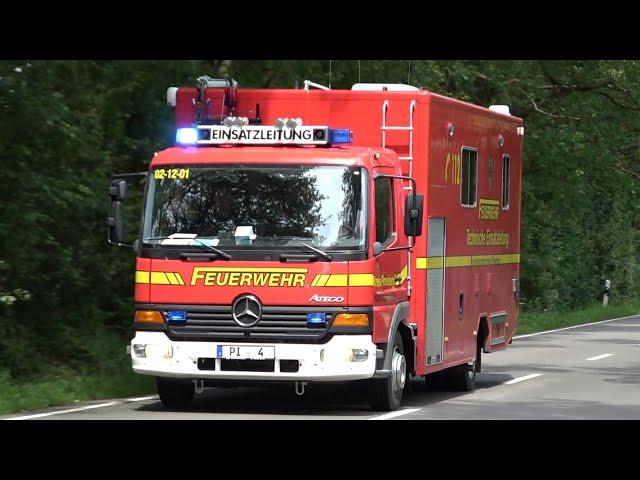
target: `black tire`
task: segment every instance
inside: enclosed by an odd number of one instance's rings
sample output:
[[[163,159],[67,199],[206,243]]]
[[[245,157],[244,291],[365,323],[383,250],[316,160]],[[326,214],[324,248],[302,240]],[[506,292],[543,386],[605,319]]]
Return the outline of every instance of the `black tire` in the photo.
[[[451,385],[455,390],[465,392],[470,392],[475,390],[476,370],[476,361],[475,358],[472,365],[465,364],[452,368],[449,373],[450,377]]]
[[[194,385],[192,381],[177,380],[164,378],[157,378],[156,384],[158,393],[161,401],[166,408],[177,409],[186,408],[191,405],[195,392]]]
[[[396,332],[392,353],[396,360],[392,356],[392,374],[386,378],[369,380],[368,391],[368,397],[371,408],[376,411],[392,411],[397,409],[401,405],[402,395],[408,381],[407,369],[402,340],[400,332]],[[398,376],[394,375],[393,371],[394,367],[394,360],[396,363],[396,371],[400,372]]]

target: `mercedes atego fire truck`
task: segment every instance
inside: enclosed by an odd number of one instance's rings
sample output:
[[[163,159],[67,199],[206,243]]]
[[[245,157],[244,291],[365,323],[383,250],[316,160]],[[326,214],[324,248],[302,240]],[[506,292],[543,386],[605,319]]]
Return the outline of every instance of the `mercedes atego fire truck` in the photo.
[[[522,120],[511,115],[507,106],[482,107],[403,84],[355,84],[351,90],[332,90],[307,80],[301,89],[239,89],[232,79],[199,78],[195,88],[168,88],[167,100],[175,109],[176,145],[154,154],[144,178],[144,196],[139,237],[132,245],[135,251],[135,336],[128,347],[135,372],[156,377],[160,400],[170,408],[186,407],[205,387],[290,382],[300,396],[314,382],[366,382],[373,410],[396,410],[412,376],[423,376],[455,390],[470,391],[481,368],[481,354],[507,348],[516,329],[519,307],[519,280],[521,157],[524,129]],[[124,245],[123,204],[131,175],[112,175],[108,221],[109,244]]]

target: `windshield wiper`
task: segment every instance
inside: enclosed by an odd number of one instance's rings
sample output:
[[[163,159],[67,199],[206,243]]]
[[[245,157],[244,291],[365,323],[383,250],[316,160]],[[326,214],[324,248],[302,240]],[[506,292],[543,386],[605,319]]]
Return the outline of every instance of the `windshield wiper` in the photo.
[[[201,241],[196,238],[185,238],[185,240],[194,241],[214,252],[216,255],[226,260],[230,260],[233,258],[229,254],[212,246],[205,243]],[[168,236],[162,237],[151,237],[144,239],[144,241],[153,240],[169,240],[167,239],[175,240],[179,240]]]
[[[314,247],[295,238],[292,238],[292,240],[296,241],[305,247],[314,252],[320,255],[328,261],[332,261],[333,260],[333,256]]]

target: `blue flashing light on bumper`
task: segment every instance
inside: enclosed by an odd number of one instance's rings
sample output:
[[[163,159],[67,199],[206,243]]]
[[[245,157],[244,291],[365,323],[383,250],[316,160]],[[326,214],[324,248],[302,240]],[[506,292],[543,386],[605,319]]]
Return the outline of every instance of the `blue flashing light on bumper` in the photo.
[[[187,320],[187,312],[183,310],[179,310],[175,311],[167,311],[166,316],[168,323],[175,324],[185,324]]]
[[[318,327],[322,328],[326,326],[326,313],[315,312],[311,313],[307,313],[307,327]]]
[[[198,130],[195,128],[179,128],[176,132],[176,143],[184,145],[196,145],[198,140]]]
[[[330,144],[343,144],[352,142],[352,131],[349,129],[329,129],[328,142]]]

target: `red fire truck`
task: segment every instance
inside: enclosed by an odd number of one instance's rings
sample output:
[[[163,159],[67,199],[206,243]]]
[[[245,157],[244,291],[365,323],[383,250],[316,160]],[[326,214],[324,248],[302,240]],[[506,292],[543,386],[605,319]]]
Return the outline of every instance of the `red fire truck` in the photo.
[[[425,376],[456,390],[471,391],[481,367],[481,354],[501,350],[511,343],[518,317],[521,165],[523,122],[502,105],[486,108],[402,84],[355,84],[351,90],[333,90],[306,80],[301,89],[239,89],[232,79],[199,78],[195,88],[169,88],[167,101],[175,107],[176,145],[155,154],[144,177],[145,188],[139,236],[135,242],[135,335],[129,347],[134,372],[155,376],[161,402],[171,408],[188,406],[196,394],[209,387],[275,382],[290,382],[300,396],[311,382],[367,382],[371,407],[376,410],[397,409],[412,377]],[[113,174],[109,188],[108,243],[124,246],[123,202],[130,176]]]

